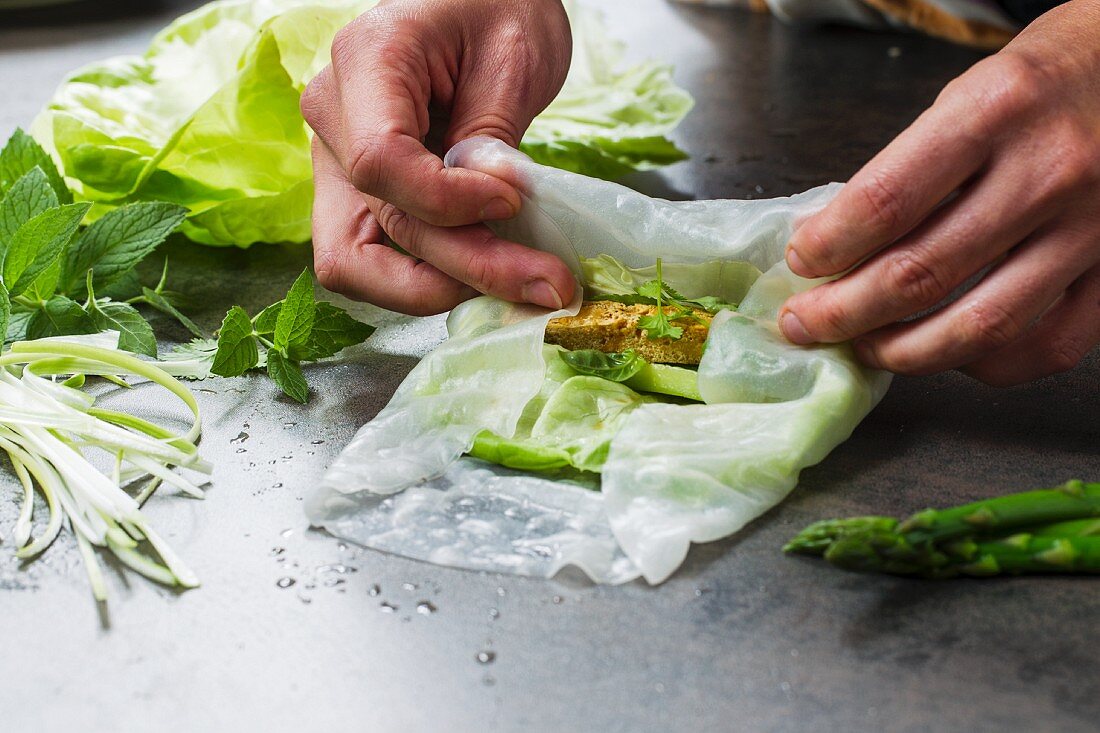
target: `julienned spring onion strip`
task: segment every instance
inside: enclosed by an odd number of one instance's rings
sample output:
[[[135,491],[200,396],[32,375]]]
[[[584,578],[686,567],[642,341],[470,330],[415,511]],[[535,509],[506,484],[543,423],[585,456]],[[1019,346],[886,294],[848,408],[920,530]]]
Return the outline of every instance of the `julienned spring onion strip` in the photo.
[[[23,491],[23,501],[13,534],[19,559],[28,559],[44,551],[58,535],[64,523],[74,533],[96,600],[106,600],[106,586],[95,548],[109,550],[122,564],[157,582],[186,587],[198,586],[198,578],[150,526],[140,508],[162,482],[200,499],[202,488],[174,469],[186,469],[209,475],[213,468],[199,457],[196,442],[202,428],[194,395],[156,363],[145,361],[118,350],[82,343],[78,340],[47,339],[16,343],[0,357],[0,449],[7,453]],[[190,409],[193,421],[184,435],[128,413],[94,407],[95,397],[82,391],[85,375],[97,375],[128,387],[124,376],[140,376],[172,392]],[[36,486],[46,500],[49,518],[40,535],[32,540],[33,493]],[[106,473],[89,460],[88,451],[102,451],[112,462]],[[131,496],[123,487],[145,479],[136,496]]]

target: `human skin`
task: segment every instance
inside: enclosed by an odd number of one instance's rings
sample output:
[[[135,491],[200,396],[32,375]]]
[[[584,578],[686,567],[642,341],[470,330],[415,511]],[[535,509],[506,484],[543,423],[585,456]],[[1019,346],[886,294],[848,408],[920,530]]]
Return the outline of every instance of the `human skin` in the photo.
[[[1036,20],[1001,52],[987,58],[950,83],[927,111],[852,178],[831,205],[799,226],[788,245],[787,262],[799,276],[838,278],[789,300],[779,315],[780,328],[795,343],[851,341],[865,364],[907,374],[926,374],[955,368],[996,386],[1024,382],[1073,367],[1100,342],[1100,2],[1074,0]],[[463,138],[487,133],[516,146],[528,124],[559,90],[569,65],[569,28],[558,0],[391,0],[366,13],[336,36],[332,63],[307,89],[302,101],[304,117],[315,130],[314,262],[322,285],[347,295],[411,314],[439,313],[480,292],[555,308],[571,299],[575,281],[555,257],[495,238],[482,221],[507,218],[519,210],[519,194],[507,184],[483,173],[443,168],[439,153]],[[979,284],[949,303],[953,291],[989,267]],[[412,256],[387,246],[385,234]]]
[[[1100,342],[1100,2],[1074,0],[1039,18],[1000,52],[984,60],[950,83],[927,111],[852,178],[830,205],[800,226],[788,245],[787,262],[796,274],[809,277],[844,276],[788,300],[780,314],[780,326],[790,340],[800,343],[853,341],[857,355],[865,364],[917,376],[955,368],[993,385],[1008,386],[1071,369]],[[989,266],[981,281],[952,302],[945,303],[952,291]],[[931,315],[912,317],[934,307]]]

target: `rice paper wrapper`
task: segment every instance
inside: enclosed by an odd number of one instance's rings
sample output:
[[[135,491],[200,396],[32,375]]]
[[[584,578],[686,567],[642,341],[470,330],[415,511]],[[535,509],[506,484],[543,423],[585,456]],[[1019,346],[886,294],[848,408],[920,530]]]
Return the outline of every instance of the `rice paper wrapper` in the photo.
[[[798,222],[822,208],[841,187],[835,183],[784,199],[674,202],[650,198],[622,186],[535,164],[521,153],[491,139],[477,138],[460,143],[447,155],[447,164],[481,170],[512,182],[525,196],[521,214],[497,227],[502,236],[557,254],[582,277],[582,260],[608,255],[629,268],[646,268],[662,257],[666,279],[690,298],[714,293],[748,270],[760,272],[736,312],[722,311],[713,321],[697,380],[704,404],[645,403],[634,409],[611,440],[602,475],[571,474],[565,478],[515,471],[463,455],[482,430],[513,436],[527,405],[539,395],[548,371],[542,335],[550,318],[577,313],[581,298],[557,313],[482,296],[458,306],[448,318],[449,338],[414,367],[388,404],[343,450],[306,506],[311,521],[338,536],[372,548],[447,566],[548,577],[571,564],[599,583],[622,583],[640,577],[659,584],[682,563],[691,544],[727,537],[783,499],[796,484],[800,470],[818,462],[848,436],[887,391],[889,375],[860,367],[847,345],[805,348],[788,344],[774,324],[783,300],[818,283],[793,276],[783,261],[785,245]],[[603,278],[630,277],[604,272]]]

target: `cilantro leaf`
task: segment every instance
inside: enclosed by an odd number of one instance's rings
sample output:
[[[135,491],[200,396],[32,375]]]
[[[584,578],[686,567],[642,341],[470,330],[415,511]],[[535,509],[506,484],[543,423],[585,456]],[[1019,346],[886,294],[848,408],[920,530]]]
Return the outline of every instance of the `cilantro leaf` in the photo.
[[[181,323],[192,335],[198,338],[204,338],[205,334],[193,321],[178,310],[166,297],[152,289],[143,286],[142,291],[142,297],[145,302],[152,307],[166,314],[171,316]]]
[[[307,341],[300,346],[291,346],[288,352],[291,357],[301,361],[311,361],[332,356],[346,348],[363,342],[375,331],[374,327],[355,319],[344,310],[327,302],[318,302],[315,307],[315,315],[313,325]]]
[[[257,365],[259,358],[258,347],[251,320],[243,309],[235,305],[227,313],[218,334],[218,348],[211,369],[212,373],[225,377],[239,376]]]
[[[98,303],[92,299],[89,309],[89,314],[98,330],[114,330],[120,333],[118,345],[120,349],[153,357],[157,357],[157,342],[150,325],[131,304],[117,302]]]
[[[0,195],[9,190],[15,182],[36,167],[40,168],[45,175],[60,204],[73,203],[72,195],[59,172],[53,160],[33,138],[21,129],[17,129],[0,152]]]
[[[79,203],[49,209],[35,216],[21,226],[12,237],[5,253],[2,271],[4,283],[12,295],[18,295],[28,288],[34,280],[60,256],[74,234],[91,204]]]
[[[17,230],[34,216],[59,205],[58,199],[41,168],[35,167],[16,181],[10,188],[0,203],[0,252],[6,250],[8,243]]]
[[[306,269],[300,274],[291,287],[283,301],[276,320],[273,341],[276,348],[284,350],[291,346],[302,346],[309,337],[313,324],[315,313],[315,303],[311,273]]]
[[[269,377],[277,384],[284,393],[299,402],[304,404],[308,401],[309,389],[303,373],[299,364],[291,360],[280,351],[275,348],[267,352],[267,369]]]
[[[56,336],[95,333],[99,330],[91,317],[80,304],[64,296],[57,295],[51,298],[39,309],[35,310],[27,323],[26,338],[33,339]]]
[[[673,326],[667,314],[659,307],[658,311],[653,314],[640,317],[638,321],[638,328],[645,331],[648,339],[653,340],[664,338],[675,340],[680,339],[683,335],[683,327]]]
[[[95,288],[106,288],[118,280],[149,254],[175,230],[187,215],[187,208],[172,204],[153,202],[142,202],[129,204],[113,210],[93,223],[82,233],[68,253],[63,264],[61,280],[63,292],[82,296],[81,288],[88,270],[92,268]]]

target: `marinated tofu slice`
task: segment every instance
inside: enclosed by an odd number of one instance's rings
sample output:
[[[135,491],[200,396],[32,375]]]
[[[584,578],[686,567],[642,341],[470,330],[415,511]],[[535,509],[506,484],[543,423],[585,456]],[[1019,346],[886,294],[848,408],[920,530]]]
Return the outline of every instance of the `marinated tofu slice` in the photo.
[[[696,365],[700,362],[712,315],[701,309],[694,313],[702,322],[689,318],[679,319],[672,324],[684,328],[680,339],[650,339],[645,331],[638,327],[639,318],[656,313],[656,305],[627,304],[610,301],[584,301],[576,316],[552,319],[546,328],[545,341],[572,350],[594,349],[609,353],[633,349],[648,362],[656,363]],[[676,310],[667,306],[664,311],[671,316]]]

